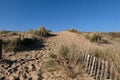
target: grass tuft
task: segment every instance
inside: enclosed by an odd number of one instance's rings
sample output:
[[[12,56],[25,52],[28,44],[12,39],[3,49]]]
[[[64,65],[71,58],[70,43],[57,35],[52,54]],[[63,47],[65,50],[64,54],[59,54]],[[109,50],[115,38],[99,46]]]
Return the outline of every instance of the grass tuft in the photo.
[[[32,29],[29,31],[27,32],[33,35],[44,37],[46,37],[50,35],[50,30],[45,29],[45,27],[43,26],[41,27],[37,30],[32,30]]]
[[[76,77],[79,72],[79,71],[76,70],[77,67],[81,67],[79,65],[80,60],[79,62],[80,58],[80,54],[82,53],[75,52],[76,47],[72,48],[74,47],[70,47],[64,46],[62,45],[60,49],[59,48],[59,53],[58,54],[54,54],[52,53],[48,56],[47,60],[44,65],[44,69],[48,71],[58,71],[58,70],[64,75],[65,75],[66,78],[71,78],[72,79]]]
[[[79,33],[80,35],[81,32],[73,28],[69,29],[68,30],[68,31],[76,33]]]

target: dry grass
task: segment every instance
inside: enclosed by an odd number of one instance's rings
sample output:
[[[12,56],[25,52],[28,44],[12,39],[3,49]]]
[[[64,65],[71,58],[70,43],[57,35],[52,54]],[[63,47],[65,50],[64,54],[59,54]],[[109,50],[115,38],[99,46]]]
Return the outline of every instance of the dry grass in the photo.
[[[76,52],[80,51],[80,52],[88,54],[90,54],[101,59],[109,61],[109,63],[114,65],[114,69],[118,74],[119,77],[120,75],[120,42],[115,40],[114,37],[112,41],[111,38],[108,33],[106,37],[106,34],[102,33],[100,33],[100,34],[102,38],[101,40],[105,40],[104,39],[108,41],[106,42],[102,41],[104,42],[97,44],[99,43],[95,42],[94,43],[90,41],[88,40],[90,39],[84,39],[84,35],[83,37],[81,34],[84,34],[82,33],[79,35],[77,35],[77,39],[75,36],[74,38],[72,34],[71,36],[72,36],[70,41],[70,43],[68,38],[68,40],[64,42],[64,44],[69,45],[71,43],[76,43],[74,44],[78,47],[79,45],[79,49],[74,52]],[[94,33],[88,33],[88,34],[91,38],[91,35],[94,35]],[[117,39],[120,39],[120,37],[117,37]]]
[[[0,35],[1,39],[2,37],[6,37],[18,35],[17,32],[11,31],[2,30],[1,32],[0,30]]]
[[[37,30],[32,30],[32,29],[29,31],[27,32],[33,35],[44,37],[49,36],[51,34],[49,32],[51,31],[44,28],[46,27],[41,27]]]
[[[76,78],[78,75],[80,78],[80,74],[83,74],[82,69],[83,71],[84,66],[85,67],[83,63],[81,65],[81,61],[83,54],[87,53],[99,58],[105,60],[109,60],[109,56],[107,55],[111,55],[111,54],[107,52],[108,53],[104,52],[104,48],[96,47],[95,46],[90,48],[86,50],[87,49],[83,46],[84,49],[81,48],[75,45],[64,46],[62,45],[59,50],[57,54],[52,53],[51,52],[47,58],[47,60],[44,65],[44,68],[42,69],[49,71],[58,71],[62,73],[62,75],[65,75],[63,76],[67,78],[65,79],[70,79],[68,78],[72,79]]]
[[[114,38],[120,38],[120,32],[110,32],[107,34]]]
[[[42,42],[42,40],[40,43],[40,40],[35,39],[37,38],[26,38],[22,39],[16,38],[15,39],[9,40],[4,40],[3,43],[3,51],[6,51],[4,52],[9,51],[21,51],[30,50],[34,48],[35,48],[36,45],[38,45],[38,40],[40,45]]]
[[[113,34],[112,33],[112,37],[110,33],[110,36],[109,33],[104,34],[102,33],[98,34],[97,32],[98,35],[94,35],[94,33],[87,33],[88,36],[86,37],[90,37],[92,41],[88,41],[90,40],[85,38],[86,33],[83,37],[83,33],[77,35],[69,32],[63,32],[56,37],[52,37],[54,41],[57,45],[56,46],[63,44],[68,46],[61,46],[59,50],[58,49],[58,53],[56,52],[49,54],[48,58],[47,56],[47,60],[44,64],[43,69],[49,71],[56,71],[60,72],[62,76],[66,77],[67,79],[69,78],[73,79],[80,75],[81,71],[80,66],[82,65],[82,67],[85,65],[79,63],[79,61],[82,53],[83,54],[90,54],[101,59],[109,61],[109,63],[113,63],[114,64],[114,68],[118,73],[119,77],[120,75],[120,40],[119,42],[120,38],[118,34],[115,38],[115,35],[117,34]],[[42,28],[42,29],[40,28],[36,34],[36,35],[41,36],[46,35],[46,29]],[[16,46],[17,41],[16,40],[12,42],[7,41],[9,42],[8,48],[13,48],[18,46],[18,45]],[[113,43],[111,44],[103,44],[107,42],[102,41],[105,40],[110,41]],[[34,30],[30,30],[28,34],[32,34],[35,33]],[[25,41],[24,43],[26,44],[30,44],[32,42]],[[76,33],[78,31],[72,30],[74,31],[71,31]],[[97,43],[101,43],[101,40],[103,43],[98,45]],[[72,43],[76,45],[71,45]],[[53,44],[51,45],[52,46],[53,46]],[[40,34],[39,32],[40,30]],[[51,39],[50,41],[52,41]],[[114,38],[113,36],[114,35]],[[55,40],[56,39],[58,40]]]
[[[72,32],[76,33],[79,33],[80,35],[81,32],[73,28],[66,30]]]
[[[88,39],[92,42],[100,43],[105,44],[109,44],[110,42],[106,39],[102,33],[89,33],[85,35],[86,39]]]
[[[119,39],[120,41],[119,33],[97,33],[99,35],[96,35],[96,33],[86,33],[85,34],[84,36],[89,40],[90,40],[91,45],[85,44],[85,46],[89,46],[90,47],[86,49],[88,50],[86,50],[88,54],[90,54],[99,58],[105,60],[109,61],[109,63],[114,65],[114,69],[118,74],[119,77],[120,75],[120,44]],[[84,47],[83,49],[87,47],[82,46]],[[83,42],[84,43],[87,41]],[[99,46],[98,44],[99,42]],[[93,42],[95,43],[92,43]]]
[[[1,30],[3,31],[0,31],[0,34],[7,34],[11,32],[6,30]]]
[[[73,45],[69,47],[67,46],[61,46],[60,50],[59,48],[59,53],[57,54],[52,53],[50,54],[49,55],[47,59],[47,60],[44,65],[44,69],[48,71],[58,71],[62,73],[62,75],[68,79],[68,78],[72,79],[77,77],[77,74],[78,76],[81,72],[79,71],[82,71],[78,69],[80,69],[80,65],[83,65],[81,64],[80,64],[81,54],[83,54],[79,51],[78,50],[76,46],[74,45]]]

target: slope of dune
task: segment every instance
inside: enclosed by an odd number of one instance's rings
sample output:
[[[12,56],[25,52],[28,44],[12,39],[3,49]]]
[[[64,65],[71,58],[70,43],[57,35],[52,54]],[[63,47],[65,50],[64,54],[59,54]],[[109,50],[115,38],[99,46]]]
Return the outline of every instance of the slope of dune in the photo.
[[[22,52],[18,52],[15,54],[12,52],[3,53],[5,60],[1,60],[0,63],[0,80],[65,80],[60,77],[59,72],[47,72],[45,73],[41,71],[41,67],[46,60],[46,58],[49,53],[56,53],[57,55],[58,50],[61,45],[67,45],[74,44],[80,47],[80,49],[89,49],[90,46],[96,46],[97,48],[97,45],[93,43],[91,43],[84,37],[78,34],[73,33],[66,31],[61,31],[63,32],[53,33],[55,35],[50,37],[46,39],[45,40],[44,47],[39,50],[26,51]],[[77,77],[80,79],[73,79],[76,80],[94,80],[93,78],[88,75],[83,71],[82,75]]]

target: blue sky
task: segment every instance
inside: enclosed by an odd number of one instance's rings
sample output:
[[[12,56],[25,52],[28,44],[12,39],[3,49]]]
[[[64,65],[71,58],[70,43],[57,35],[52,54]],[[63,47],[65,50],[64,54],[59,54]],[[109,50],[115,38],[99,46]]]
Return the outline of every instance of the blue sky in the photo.
[[[58,31],[65,30],[70,28],[74,28],[79,30],[82,31],[96,31],[109,32],[113,31],[116,32],[120,31],[120,0],[0,0],[0,30],[7,30],[22,31],[26,31],[30,29],[36,29],[40,27],[41,26],[45,26],[46,28],[56,32]]]

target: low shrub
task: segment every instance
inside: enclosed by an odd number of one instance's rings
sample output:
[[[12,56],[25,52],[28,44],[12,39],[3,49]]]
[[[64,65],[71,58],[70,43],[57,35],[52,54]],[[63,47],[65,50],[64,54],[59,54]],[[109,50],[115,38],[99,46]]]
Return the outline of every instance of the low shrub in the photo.
[[[29,31],[28,32],[32,34],[37,36],[46,37],[50,35],[49,31],[50,33],[50,30],[47,30],[43,27],[41,27],[37,30],[32,30],[32,29]]]
[[[90,41],[94,42],[98,42],[98,43],[102,41],[102,36],[101,35],[96,33],[97,34],[93,34],[93,35],[90,39]]]
[[[11,31],[2,30],[1,32],[0,30],[0,34],[6,34],[10,32]]]
[[[99,33],[95,33],[92,35],[88,35],[90,34],[85,35],[86,39],[88,39],[92,42],[101,43],[105,43],[106,44],[110,43],[108,40],[104,39],[102,35]]]
[[[17,38],[13,40],[9,40],[3,41],[3,47],[4,51],[21,51],[30,50],[36,47],[37,47],[37,45],[40,45],[42,42],[43,41],[40,42],[41,41],[36,39],[34,38],[25,38],[21,40],[22,39]],[[38,40],[39,42],[39,44],[38,44]]]
[[[110,32],[108,33],[111,37],[116,38],[120,38],[120,32]]]
[[[81,33],[81,32],[73,28],[69,29],[68,30],[68,31],[76,33]]]
[[[18,35],[18,34],[14,32],[12,32],[8,34],[10,35],[8,36]]]

